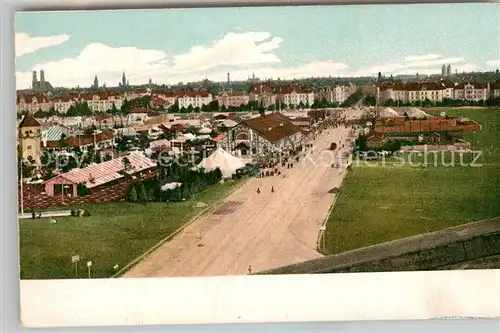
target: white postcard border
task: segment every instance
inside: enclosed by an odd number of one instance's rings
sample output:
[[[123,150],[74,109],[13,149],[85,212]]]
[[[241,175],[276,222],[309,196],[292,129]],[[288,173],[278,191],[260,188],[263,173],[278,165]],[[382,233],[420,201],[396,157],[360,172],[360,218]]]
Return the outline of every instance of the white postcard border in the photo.
[[[377,320],[407,320],[462,317],[467,319],[500,317],[500,270],[470,270],[462,271],[402,272],[380,273],[358,273],[315,275],[297,275],[172,278],[49,280],[21,280],[21,314],[23,327],[121,326],[136,325],[240,323],[331,321]]]

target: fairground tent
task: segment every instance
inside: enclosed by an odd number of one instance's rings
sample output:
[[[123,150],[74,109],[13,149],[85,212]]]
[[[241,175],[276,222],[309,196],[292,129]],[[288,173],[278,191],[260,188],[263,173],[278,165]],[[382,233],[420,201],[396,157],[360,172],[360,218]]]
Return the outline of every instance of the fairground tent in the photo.
[[[197,167],[199,168],[203,168],[208,171],[214,170],[218,168],[221,170],[223,178],[230,178],[236,171],[236,170],[245,166],[245,160],[234,156],[227,152],[221,148],[218,148],[209,156],[202,161]]]
[[[380,113],[380,117],[397,117],[398,115],[398,113],[394,110],[390,108],[384,108]]]
[[[423,111],[419,109],[412,107],[413,108],[409,108],[406,112],[406,115],[410,118],[423,119],[429,116]]]

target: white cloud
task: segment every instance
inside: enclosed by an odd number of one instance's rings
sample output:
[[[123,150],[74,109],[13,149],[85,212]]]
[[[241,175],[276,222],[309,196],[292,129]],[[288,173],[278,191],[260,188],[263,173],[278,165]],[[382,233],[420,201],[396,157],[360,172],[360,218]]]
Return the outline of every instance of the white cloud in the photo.
[[[244,33],[230,33],[212,46],[198,46],[191,48],[186,54],[173,55],[173,63],[169,65],[166,52],[157,50],[147,50],[131,47],[113,48],[100,43],[88,44],[76,58],[69,58],[37,65],[32,70],[45,70],[46,79],[56,86],[89,86],[92,82],[95,74],[97,74],[101,83],[105,82],[112,87],[121,79],[122,70],[126,72],[131,84],[146,83],[150,77],[161,83],[175,83],[180,77],[189,77],[197,73],[197,80],[200,79],[200,72],[222,66],[232,66],[255,65],[280,62],[279,58],[272,51],[278,48],[283,39],[276,37],[271,38],[270,33],[252,32]],[[16,73],[17,83],[18,88],[28,88],[31,84],[31,71]]]
[[[421,61],[434,60],[440,58],[441,56],[437,54],[427,54],[425,55],[413,55],[407,56],[404,60],[404,62],[417,62]]]
[[[487,66],[491,68],[499,68],[500,66],[500,59],[496,60],[493,60],[487,61]]]
[[[109,86],[116,86],[121,80],[122,71],[125,71],[131,84],[145,84],[150,78],[156,83],[174,84],[180,82],[198,81],[206,77],[214,81],[225,81],[230,71],[232,80],[245,80],[253,74],[262,79],[275,78],[289,79],[309,77],[344,76],[376,76],[379,71],[384,75],[413,74],[440,74],[442,64],[452,64],[452,70],[467,71],[476,69],[474,65],[466,62],[462,57],[444,57],[438,54],[416,55],[408,55],[402,60],[372,65],[358,69],[352,69],[346,64],[332,60],[311,62],[290,67],[280,66],[281,61],[273,51],[279,48],[282,39],[265,32],[247,32],[245,33],[230,33],[210,46],[195,46],[184,54],[168,55],[165,51],[141,49],[133,47],[123,47],[115,48],[99,43],[93,43],[86,46],[76,58],[69,58],[36,65],[28,71],[16,73],[17,85],[19,89],[31,87],[32,70],[44,70],[46,79],[54,86],[75,86],[88,87],[93,83],[94,75],[98,75],[100,84],[105,83]]]
[[[278,48],[283,39],[277,37],[267,40],[272,36],[268,33],[248,32],[246,33],[230,33],[210,47],[200,46],[193,47],[188,53],[174,56],[175,65],[175,69],[180,71],[185,70],[191,71],[198,70],[204,70],[219,66],[230,66],[263,63],[275,63],[280,61],[276,55],[270,52]]]
[[[15,33],[15,52],[16,58],[26,54],[32,53],[40,49],[44,48],[58,45],[69,40],[70,36],[68,35],[60,35],[40,37],[32,37],[25,33]]]
[[[129,78],[132,79],[139,73],[143,73],[148,74],[164,70],[168,64],[167,55],[164,51],[141,49],[131,47],[113,48],[100,43],[93,43],[86,46],[76,58],[67,58],[34,66],[33,70],[39,71],[43,69],[46,75],[46,79],[55,86],[89,86],[93,82],[94,76],[97,74],[101,82],[107,82],[112,86],[116,85],[121,78],[122,71],[129,73]],[[16,75],[17,85],[22,88],[31,86],[31,72],[18,72]]]

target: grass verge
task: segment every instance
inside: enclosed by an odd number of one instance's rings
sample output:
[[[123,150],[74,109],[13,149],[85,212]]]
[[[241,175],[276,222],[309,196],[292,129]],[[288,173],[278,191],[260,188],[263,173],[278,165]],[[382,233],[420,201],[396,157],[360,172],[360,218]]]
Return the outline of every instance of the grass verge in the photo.
[[[484,151],[478,162],[485,165],[478,167],[466,167],[460,166],[448,167],[440,165],[418,166],[386,164],[354,167],[349,173],[343,183],[334,209],[327,222],[327,229],[325,233],[325,254],[333,254],[397,239],[454,226],[473,221],[500,216],[500,110],[468,110],[451,110],[446,114],[464,116],[478,121],[484,128],[481,132],[464,134],[468,139],[474,141],[474,150]]]
[[[224,198],[245,180],[238,180],[211,187],[199,193],[195,199],[189,201],[174,203],[149,203],[145,204],[121,203],[88,205],[92,215],[88,217],[58,217],[56,225],[51,225],[47,219],[33,220],[20,220],[20,239],[21,279],[45,279],[88,278],[86,263],[92,261],[91,274],[92,278],[107,278],[116,273],[112,267],[117,264],[121,268],[169,235],[207,208],[196,205],[201,202],[207,205],[211,205]],[[80,255],[80,260],[77,274],[70,258],[74,255]]]

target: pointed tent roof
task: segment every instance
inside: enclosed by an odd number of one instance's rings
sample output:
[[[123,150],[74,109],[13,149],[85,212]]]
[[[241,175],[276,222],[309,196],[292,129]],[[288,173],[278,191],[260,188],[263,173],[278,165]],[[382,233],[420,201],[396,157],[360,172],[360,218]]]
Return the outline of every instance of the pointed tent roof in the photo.
[[[19,128],[30,127],[40,127],[41,125],[33,116],[29,111],[24,117],[20,123],[19,126]]]
[[[214,170],[218,168],[221,170],[223,178],[229,178],[235,173],[237,169],[244,167],[246,164],[244,160],[233,155],[227,152],[221,148],[217,148],[211,155],[206,158],[199,164],[198,163],[198,168],[203,168],[208,171]]]

